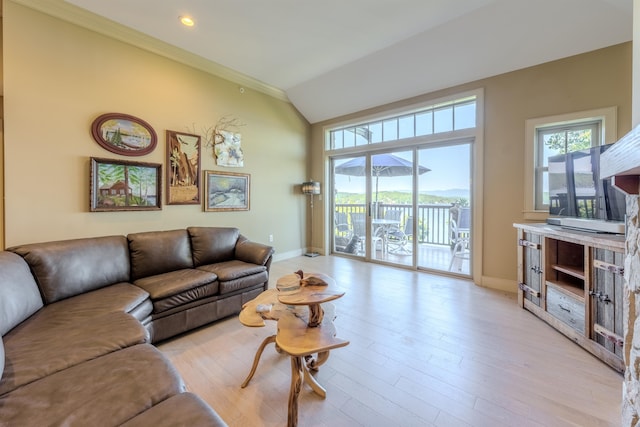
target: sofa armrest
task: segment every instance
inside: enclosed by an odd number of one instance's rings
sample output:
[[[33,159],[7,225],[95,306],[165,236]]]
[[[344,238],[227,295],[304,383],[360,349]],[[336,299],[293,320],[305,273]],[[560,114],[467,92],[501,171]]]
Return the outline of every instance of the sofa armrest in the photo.
[[[236,259],[246,262],[266,266],[274,252],[274,248],[270,246],[248,240],[247,238],[241,235],[236,243],[235,254]]]
[[[2,336],[0,336],[0,379],[2,378],[5,362],[5,354],[2,340]]]

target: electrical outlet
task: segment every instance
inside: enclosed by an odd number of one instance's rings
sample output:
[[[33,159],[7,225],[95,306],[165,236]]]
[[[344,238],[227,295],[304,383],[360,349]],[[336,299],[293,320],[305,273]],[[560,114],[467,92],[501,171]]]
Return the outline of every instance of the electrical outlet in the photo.
[[[271,244],[274,240],[274,238],[273,234],[269,234],[268,239],[268,240]]]

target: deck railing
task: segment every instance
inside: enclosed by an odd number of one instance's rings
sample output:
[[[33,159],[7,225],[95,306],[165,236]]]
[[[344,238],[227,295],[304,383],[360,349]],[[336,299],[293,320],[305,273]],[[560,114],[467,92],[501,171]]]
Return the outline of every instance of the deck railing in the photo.
[[[417,231],[418,243],[425,243],[443,245],[450,245],[449,220],[450,216],[449,212],[452,207],[450,204],[423,204],[418,206]],[[335,206],[336,218],[336,224],[342,224],[342,227],[337,227],[335,231],[337,236],[344,230],[344,224],[351,225],[350,218],[351,213],[366,213],[366,205],[362,204],[338,204]],[[400,227],[404,227],[405,222],[407,217],[411,216],[412,210],[412,205],[390,204],[384,204],[380,203],[375,210],[377,218],[384,218],[388,211],[400,211]]]

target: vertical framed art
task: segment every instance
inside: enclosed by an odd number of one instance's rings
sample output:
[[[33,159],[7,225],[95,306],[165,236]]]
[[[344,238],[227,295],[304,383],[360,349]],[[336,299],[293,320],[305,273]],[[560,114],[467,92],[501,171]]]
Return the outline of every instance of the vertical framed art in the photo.
[[[200,167],[201,145],[201,137],[197,135],[186,133],[166,130],[166,144],[167,172],[166,178],[167,186],[167,204],[200,204]]]

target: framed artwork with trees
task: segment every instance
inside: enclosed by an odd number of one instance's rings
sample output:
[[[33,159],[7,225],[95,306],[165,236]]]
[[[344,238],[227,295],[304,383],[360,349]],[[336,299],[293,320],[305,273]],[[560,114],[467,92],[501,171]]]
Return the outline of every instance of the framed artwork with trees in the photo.
[[[155,131],[146,121],[130,115],[118,113],[108,113],[99,116],[93,122],[91,128],[91,132],[94,139],[100,146],[113,153],[127,156],[141,156],[152,152],[155,148],[157,144],[157,136]]]
[[[166,132],[166,161],[167,204],[200,204],[200,173],[201,139],[198,135],[168,130]]]
[[[90,212],[117,211],[138,211],[161,210],[161,189],[162,165],[159,164],[90,157]]]

